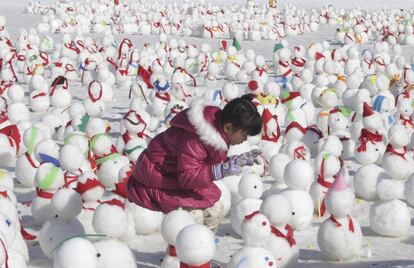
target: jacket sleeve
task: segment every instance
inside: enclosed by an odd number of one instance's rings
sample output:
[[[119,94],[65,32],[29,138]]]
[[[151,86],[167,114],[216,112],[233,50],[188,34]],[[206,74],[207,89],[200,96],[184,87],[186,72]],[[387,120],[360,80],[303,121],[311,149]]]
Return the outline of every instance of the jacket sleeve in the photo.
[[[177,159],[177,179],[180,186],[184,189],[189,189],[206,188],[211,184],[212,180],[212,175],[211,166],[206,161],[208,155],[206,150],[203,144],[198,139],[194,138],[195,139],[187,139],[181,143],[180,150]]]

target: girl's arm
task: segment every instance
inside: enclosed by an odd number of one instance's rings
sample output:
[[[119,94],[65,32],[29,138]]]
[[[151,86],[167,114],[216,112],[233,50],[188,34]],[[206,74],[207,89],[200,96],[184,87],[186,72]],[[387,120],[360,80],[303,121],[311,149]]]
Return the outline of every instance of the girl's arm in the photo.
[[[206,150],[203,144],[197,139],[188,139],[182,143],[179,149],[177,165],[177,179],[180,186],[185,189],[189,189],[206,188],[211,184],[213,175],[212,176],[211,165],[205,162],[208,155]]]

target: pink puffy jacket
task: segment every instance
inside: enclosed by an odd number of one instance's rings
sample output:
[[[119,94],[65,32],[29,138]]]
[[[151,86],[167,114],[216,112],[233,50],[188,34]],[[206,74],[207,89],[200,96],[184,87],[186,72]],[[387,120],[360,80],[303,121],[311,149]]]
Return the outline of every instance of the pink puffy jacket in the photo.
[[[146,150],[139,156],[134,173],[128,183],[127,190],[128,200],[148,209],[167,213],[180,207],[196,209],[212,207],[219,199],[222,191],[214,184],[211,169],[212,165],[221,163],[227,158],[228,142],[219,121],[221,109],[213,106],[205,106],[203,99],[196,99],[189,108],[177,114],[170,122],[171,127],[151,140]]]

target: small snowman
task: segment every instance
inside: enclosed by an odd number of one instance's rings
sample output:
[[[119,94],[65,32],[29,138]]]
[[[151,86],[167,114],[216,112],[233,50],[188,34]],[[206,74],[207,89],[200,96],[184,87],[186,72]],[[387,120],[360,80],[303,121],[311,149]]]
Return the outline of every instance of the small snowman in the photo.
[[[374,201],[378,199],[377,188],[377,184],[380,180],[388,178],[387,172],[382,167],[375,164],[371,164],[369,165],[364,165],[359,168],[355,174],[353,180],[353,184],[355,191],[356,195],[360,198],[364,200],[370,201]]]
[[[326,206],[325,202],[326,194],[329,189],[334,181],[334,177],[339,171],[341,167],[340,161],[338,157],[326,151],[321,151],[318,155],[315,160],[315,164],[317,175],[317,179],[312,184],[310,188],[310,194],[313,200],[315,208],[319,217],[324,217],[326,210]]]
[[[199,267],[211,267],[210,263],[214,256],[216,249],[216,240],[213,233],[208,228],[203,225],[195,224],[186,227],[180,231],[177,237],[176,242],[176,247],[177,255],[180,260],[180,267],[194,268]]]
[[[371,207],[369,217],[371,230],[380,235],[392,237],[400,237],[406,235],[411,225],[411,219],[410,212],[406,204],[400,200],[404,197],[404,182],[399,180],[387,179],[381,179],[377,185],[377,191],[379,198]]]
[[[296,159],[290,162],[285,168],[284,175],[285,175],[284,180],[288,187],[280,193],[291,202],[292,208],[292,219],[290,223],[294,230],[302,230],[309,226],[313,218],[314,206],[313,200],[308,191],[313,179],[313,170],[310,164],[303,160]]]
[[[115,239],[106,239],[93,243],[97,251],[98,267],[103,268],[119,267],[132,268],[136,268],[137,266],[135,257],[133,253],[129,247],[125,244]]]
[[[356,146],[355,157],[357,161],[363,165],[371,164],[376,162],[380,160],[385,150],[385,147],[383,143],[383,136],[381,132],[383,128],[383,124],[381,116],[371,108],[368,103],[364,102],[363,111],[363,117],[362,121],[363,125],[359,138],[359,142],[357,142]]]
[[[233,229],[237,234],[241,235],[241,226],[246,215],[248,215],[255,211],[259,210],[262,201],[260,198],[263,193],[263,184],[259,176],[250,172],[249,174],[244,174],[240,180],[238,186],[238,194],[235,195],[234,199],[235,205],[232,207],[230,221]]]
[[[277,261],[277,267],[294,267],[297,262],[299,254],[299,248],[296,243],[292,227],[289,225],[292,215],[292,209],[290,201],[282,195],[275,194],[268,197],[264,200],[259,210],[270,220],[271,225],[271,232],[272,234],[266,247],[273,255]],[[273,204],[279,204],[276,206]]]
[[[306,128],[307,126],[306,114],[305,113],[301,108],[301,106],[303,102],[303,100],[299,92],[293,91],[295,92],[286,92],[282,94],[282,97],[281,102],[286,105],[287,109],[285,124],[288,125],[293,122],[298,122],[302,127]]]
[[[120,239],[126,231],[128,227],[128,216],[125,210],[125,204],[117,198],[113,198],[113,199],[102,202],[96,209],[93,217],[92,224],[94,229],[96,233],[105,235],[109,238]]]
[[[412,174],[413,170],[413,160],[407,150],[410,140],[409,131],[402,125],[396,124],[390,128],[389,133],[389,137],[388,144],[384,156],[382,160],[382,166],[390,177],[394,179],[405,180]]]
[[[82,206],[82,201],[80,195],[72,189],[61,189],[56,193],[51,202],[52,213],[56,216],[55,217],[47,221],[40,230],[39,235],[39,243],[43,252],[48,258],[52,259],[56,252],[55,250],[60,243],[66,239],[75,236],[82,235],[85,233],[81,223],[75,217],[81,212]]]
[[[340,173],[326,195],[326,204],[328,212],[331,214],[330,218],[326,219],[318,229],[317,240],[322,253],[327,259],[338,261],[347,260],[355,257],[358,258],[362,244],[362,234],[360,224],[349,214],[352,212],[355,199],[355,195],[351,188],[346,183],[342,173]]]
[[[189,212],[182,210],[175,210],[168,213],[164,218],[162,222],[161,229],[161,233],[164,240],[168,243],[167,255],[163,259],[161,267],[166,268],[176,268],[180,267],[180,261],[177,256],[175,245],[176,245],[177,237],[180,231],[186,227],[192,225],[196,223],[193,217]]]
[[[252,73],[251,75],[252,79],[260,82],[263,84],[265,84],[267,82],[268,78],[268,76],[265,65],[266,65],[265,59],[263,56],[259,55],[257,55],[254,61],[256,68]]]

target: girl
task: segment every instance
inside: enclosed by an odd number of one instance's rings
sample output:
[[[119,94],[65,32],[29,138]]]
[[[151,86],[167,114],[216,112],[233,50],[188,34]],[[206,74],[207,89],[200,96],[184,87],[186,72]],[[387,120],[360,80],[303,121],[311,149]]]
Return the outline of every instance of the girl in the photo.
[[[262,119],[255,106],[251,101],[252,95],[246,95],[229,102],[222,110],[218,107],[212,106],[206,106],[202,99],[195,99],[189,108],[177,114],[170,122],[171,127],[158,135],[151,140],[146,150],[139,156],[134,173],[128,183],[127,190],[128,200],[140,206],[152,210],[167,213],[176,209],[181,208],[192,211],[196,215],[202,216],[197,220],[212,229],[216,228],[223,217],[223,207],[219,199],[222,191],[212,182],[231,175],[239,175],[243,166],[254,164],[256,157],[261,154],[260,150],[255,150],[239,155],[227,158],[227,151],[230,145],[240,144],[249,137],[261,133]]]

